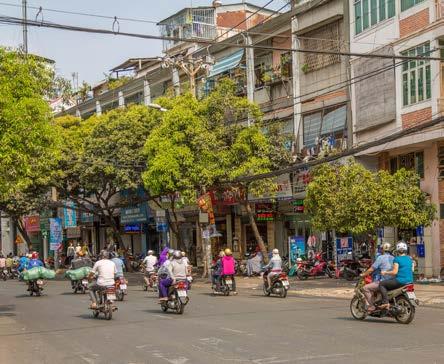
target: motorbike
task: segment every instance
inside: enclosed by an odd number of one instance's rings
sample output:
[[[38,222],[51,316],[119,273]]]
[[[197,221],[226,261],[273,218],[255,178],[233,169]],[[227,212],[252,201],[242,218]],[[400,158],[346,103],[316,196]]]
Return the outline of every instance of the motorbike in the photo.
[[[298,260],[297,265],[296,276],[301,280],[305,280],[311,277],[323,276],[327,276],[330,278],[335,278],[335,270],[331,263],[329,263],[323,259],[323,253],[317,253],[313,261],[306,261]]]
[[[218,287],[215,283],[212,287],[213,293],[214,294],[221,294],[225,296],[229,296],[231,294],[229,293],[233,291],[233,284],[234,276],[230,275],[225,276],[223,275],[220,279],[220,283]]]
[[[15,267],[12,267],[10,271],[7,274],[8,278],[11,279],[15,279],[19,278],[20,274],[19,273]]]
[[[35,294],[37,296],[41,296],[41,293],[43,290],[44,281],[42,279],[38,279],[36,280],[32,280],[28,281],[28,287],[29,295],[32,296]]]
[[[248,261],[251,257],[252,254],[250,253],[245,253],[244,256],[244,258],[240,263],[238,267],[238,270],[241,275],[246,276],[248,275],[248,270],[247,265],[248,267]],[[261,273],[261,271],[259,270],[251,272],[252,277],[253,276],[259,276]]]
[[[105,319],[112,320],[113,312],[117,310],[117,307],[113,305],[113,302],[116,298],[116,293],[115,286],[110,286],[105,288],[98,290],[97,295],[98,293],[98,298],[97,307],[92,309],[94,318],[98,317],[100,313],[104,313]]]
[[[78,292],[85,294],[88,289],[88,280],[85,278],[78,280],[74,280],[71,282],[73,291],[74,295],[75,294]]]
[[[116,297],[118,301],[122,301],[124,300],[124,296],[127,295],[127,282],[124,277],[120,277],[115,279],[115,291]]]
[[[157,272],[152,272],[149,276],[148,281],[149,279],[149,285],[147,285],[145,279],[143,279],[143,284],[142,282],[143,288],[143,290],[146,291],[150,288],[156,293],[158,292],[158,279]]]
[[[185,307],[189,303],[189,298],[187,294],[187,283],[184,281],[180,281],[175,284],[169,287],[168,297],[168,301],[163,301],[161,304],[161,308],[164,313],[169,309],[176,311],[177,314],[183,314]]]
[[[356,283],[355,294],[350,303],[350,308],[352,316],[357,320],[363,320],[368,316],[378,318],[389,317],[394,318],[398,323],[407,324],[411,323],[414,318],[416,308],[419,304],[414,291],[414,284],[409,284],[394,290],[389,291],[388,294],[390,306],[388,309],[379,307],[382,298],[379,292],[376,294],[375,301],[376,310],[369,313],[366,309],[365,297],[364,295],[363,288],[366,283],[365,279],[363,277]]]
[[[3,279],[3,281],[6,281],[8,277],[8,272],[6,268],[5,268],[1,270],[0,273],[0,279]]]
[[[268,289],[268,282],[267,277],[271,270],[266,270],[263,275],[263,291],[266,296],[270,296],[272,294],[278,295],[282,298],[285,298],[287,296],[287,292],[290,287],[288,278],[287,274],[283,272],[275,275],[271,281],[271,289]]]
[[[352,281],[356,279],[365,271],[370,267],[372,262],[371,259],[354,259],[350,252],[350,259],[341,260],[341,264],[339,274],[341,276],[348,281]]]

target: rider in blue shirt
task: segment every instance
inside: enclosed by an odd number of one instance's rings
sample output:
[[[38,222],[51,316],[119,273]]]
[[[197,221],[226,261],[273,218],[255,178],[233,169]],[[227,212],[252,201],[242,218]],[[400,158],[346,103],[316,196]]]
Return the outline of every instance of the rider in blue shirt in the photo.
[[[39,257],[39,256],[37,252],[33,252],[31,258],[28,262],[26,266],[26,270],[27,268],[28,270],[36,267],[42,267],[44,266],[41,260],[37,258]]]
[[[18,269],[17,267],[18,272],[22,272],[26,268],[29,261],[29,259],[27,255],[23,255],[19,260],[19,264]]]

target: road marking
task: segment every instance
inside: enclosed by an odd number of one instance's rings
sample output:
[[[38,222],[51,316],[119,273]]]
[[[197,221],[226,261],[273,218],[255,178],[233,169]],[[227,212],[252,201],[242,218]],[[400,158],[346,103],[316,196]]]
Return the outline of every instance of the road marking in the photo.
[[[245,334],[247,333],[240,330],[237,330],[223,327],[222,326],[221,330],[227,331],[235,333],[244,334]]]
[[[156,314],[152,314],[152,316],[158,317],[164,319],[173,319],[173,317],[165,316],[167,315]]]
[[[81,355],[80,357],[86,362],[89,364],[94,364],[95,362],[95,360]]]
[[[214,346],[217,346],[223,342],[225,340],[223,340],[219,338],[213,337],[209,337],[211,338],[203,338],[198,341],[200,341],[206,344]]]
[[[151,352],[153,356],[166,361],[171,364],[184,364],[189,361],[189,359],[185,357],[182,356],[177,358],[170,358],[166,357],[163,353],[157,350],[155,350]]]
[[[272,364],[285,363],[290,362],[290,360],[284,359],[280,359],[276,357],[272,357],[268,358],[256,359],[252,360],[252,363],[259,364]]]

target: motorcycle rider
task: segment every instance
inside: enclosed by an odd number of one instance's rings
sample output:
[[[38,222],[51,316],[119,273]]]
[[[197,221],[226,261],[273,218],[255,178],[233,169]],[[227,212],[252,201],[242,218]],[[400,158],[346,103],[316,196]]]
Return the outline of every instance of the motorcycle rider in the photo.
[[[18,269],[17,267],[18,272],[22,272],[26,267],[28,263],[31,256],[31,254],[25,254],[21,256],[19,260],[19,264]]]
[[[382,297],[382,303],[381,308],[389,308],[388,291],[396,289],[413,282],[413,277],[414,265],[413,261],[411,257],[407,255],[408,246],[405,242],[402,241],[397,243],[396,249],[399,255],[395,257],[393,261],[393,269],[389,271],[382,271],[381,274],[383,276],[393,276],[395,277],[382,281],[379,285]]]
[[[158,262],[157,258],[154,254],[153,250],[147,250],[147,255],[144,259],[142,263],[145,267],[145,274],[144,279],[147,286],[151,286],[150,282],[150,278],[153,273],[155,273],[155,268]]]
[[[277,249],[273,249],[272,252],[272,257],[267,265],[262,268],[265,270],[271,269],[270,270],[267,276],[267,282],[268,284],[267,291],[271,291],[272,279],[273,277],[280,274],[282,271],[282,260],[279,254],[279,250]]]
[[[222,272],[222,260],[225,255],[224,251],[220,251],[217,259],[212,268],[212,284],[217,286],[216,287],[217,292],[220,288],[220,280]]]
[[[382,244],[382,254],[378,256],[372,266],[359,276],[364,277],[374,273],[373,282],[365,285],[363,289],[366,301],[367,307],[367,312],[372,312],[376,309],[374,305],[374,296],[375,292],[379,290],[380,282],[389,279],[386,277],[381,275],[380,272],[384,271],[388,271],[392,269],[394,257],[391,254],[391,244],[387,242]]]
[[[91,281],[97,273],[97,279],[96,283],[91,286],[89,291],[91,302],[90,308],[94,309],[97,308],[97,291],[105,288],[110,286],[114,286],[115,282],[115,277],[117,270],[115,263],[109,259],[109,252],[103,249],[100,255],[100,259],[94,265],[90,273],[89,272],[88,279]]]
[[[12,253],[9,253],[6,258],[6,266],[8,273],[8,274],[12,274],[12,268],[14,264]]]
[[[6,268],[6,259],[2,253],[0,253],[0,272],[3,276],[3,272]]]
[[[28,270],[37,267],[42,267],[44,266],[42,261],[39,259],[39,255],[36,251],[31,254],[31,258],[28,262],[26,266],[27,271]]]
[[[235,277],[234,277],[236,270],[236,262],[232,255],[232,253],[231,249],[227,248],[224,251],[225,256],[221,258],[222,264],[222,275],[225,276],[232,276],[232,282],[233,294],[236,295],[237,293],[236,288]]]
[[[169,273],[168,278],[160,280],[159,289],[160,295],[159,304],[163,301],[168,301],[168,291],[170,286],[176,284],[177,281],[186,281],[187,271],[187,267],[186,263],[182,259],[182,255],[180,251],[176,250],[173,254],[173,259],[167,267]]]
[[[124,263],[123,263],[122,259],[120,259],[117,253],[113,252],[110,254],[111,261],[116,265],[116,272],[115,277],[118,278],[123,277],[124,275],[123,271],[124,267]]]

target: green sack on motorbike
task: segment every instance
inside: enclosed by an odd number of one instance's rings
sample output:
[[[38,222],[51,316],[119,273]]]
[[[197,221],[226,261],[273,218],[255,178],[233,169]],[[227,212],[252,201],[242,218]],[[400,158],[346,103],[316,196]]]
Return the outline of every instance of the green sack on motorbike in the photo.
[[[65,276],[69,278],[71,280],[79,280],[84,278],[88,275],[91,270],[91,268],[89,267],[82,267],[80,268],[66,271]]]
[[[22,277],[24,281],[40,279],[41,271],[42,268],[40,267],[34,267],[36,268],[29,269],[22,273]]]
[[[42,267],[41,269],[41,273],[40,278],[43,279],[54,279],[56,275],[56,272],[53,270],[47,269]]]

